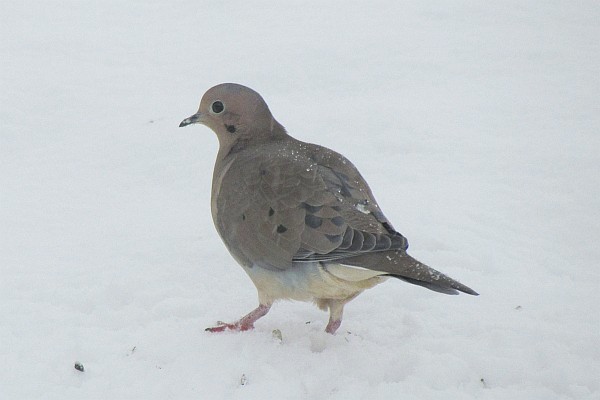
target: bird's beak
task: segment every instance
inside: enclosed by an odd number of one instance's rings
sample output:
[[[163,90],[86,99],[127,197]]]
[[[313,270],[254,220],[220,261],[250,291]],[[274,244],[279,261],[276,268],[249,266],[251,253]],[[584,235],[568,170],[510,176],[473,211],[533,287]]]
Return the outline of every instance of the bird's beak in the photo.
[[[179,127],[184,127],[191,124],[202,123],[204,115],[199,112],[185,119],[180,123]]]

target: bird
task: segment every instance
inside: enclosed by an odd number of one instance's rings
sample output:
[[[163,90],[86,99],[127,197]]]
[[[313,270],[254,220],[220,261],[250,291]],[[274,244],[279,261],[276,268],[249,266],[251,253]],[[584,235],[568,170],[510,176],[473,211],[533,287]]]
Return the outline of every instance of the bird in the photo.
[[[245,271],[257,289],[259,306],[233,323],[218,322],[216,326],[207,328],[209,332],[252,330],[256,321],[267,314],[275,302],[283,299],[312,302],[330,315],[325,331],[333,335],[341,325],[345,305],[364,291],[392,278],[415,284],[440,293],[479,295],[474,290],[408,255],[408,241],[383,214],[368,184],[355,166],[344,156],[326,147],[301,141],[289,135],[284,127],[273,116],[266,102],[257,91],[236,83],[223,83],[210,88],[202,97],[197,112],[181,122],[179,127],[201,123],[215,132],[219,143],[212,179],[211,212],[216,229],[229,252]]]

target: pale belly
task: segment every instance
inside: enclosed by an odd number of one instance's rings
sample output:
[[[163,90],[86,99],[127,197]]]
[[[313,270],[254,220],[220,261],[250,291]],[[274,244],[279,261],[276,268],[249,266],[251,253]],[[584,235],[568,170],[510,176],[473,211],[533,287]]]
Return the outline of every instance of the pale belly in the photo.
[[[381,272],[337,264],[331,264],[324,266],[319,263],[299,263],[288,269],[274,271],[256,266],[252,267],[243,267],[257,288],[261,304],[271,304],[278,299],[286,299],[302,301],[314,301],[322,299],[330,299],[341,300],[350,298],[355,296],[364,290],[379,284],[387,279]]]

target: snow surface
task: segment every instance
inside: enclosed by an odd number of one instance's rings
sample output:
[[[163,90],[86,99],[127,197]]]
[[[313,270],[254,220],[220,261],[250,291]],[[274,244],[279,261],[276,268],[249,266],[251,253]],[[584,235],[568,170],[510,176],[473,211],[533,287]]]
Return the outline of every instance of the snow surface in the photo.
[[[473,1],[273,2],[202,2],[197,0],[173,2],[0,1],[0,399],[480,399],[600,399],[600,179],[600,4],[596,1]],[[210,179],[218,142],[206,127],[178,128],[179,122],[194,112],[205,89],[230,80],[259,90],[278,119],[296,138],[329,146],[348,156],[363,171],[389,220],[411,241],[411,254],[479,291],[481,296],[445,296],[394,280],[366,292],[348,305],[338,335],[324,334],[328,315],[306,303],[278,303],[251,333],[208,334],[203,329],[218,320],[235,320],[257,305],[255,288],[224,248],[213,227],[209,209]],[[281,341],[271,331],[280,329]],[[79,361],[85,372],[73,368]]]

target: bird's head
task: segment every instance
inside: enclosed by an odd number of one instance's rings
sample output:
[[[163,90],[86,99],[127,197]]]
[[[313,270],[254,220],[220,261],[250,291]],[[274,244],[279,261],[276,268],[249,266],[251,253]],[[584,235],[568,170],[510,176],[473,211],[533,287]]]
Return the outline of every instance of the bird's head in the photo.
[[[217,135],[222,150],[230,148],[241,141],[246,143],[272,139],[286,133],[284,129],[273,117],[267,105],[261,96],[255,91],[242,85],[231,83],[224,83],[213,87],[204,94],[201,100],[198,112],[183,120],[179,126],[184,127],[188,125],[200,123],[212,129]]]

